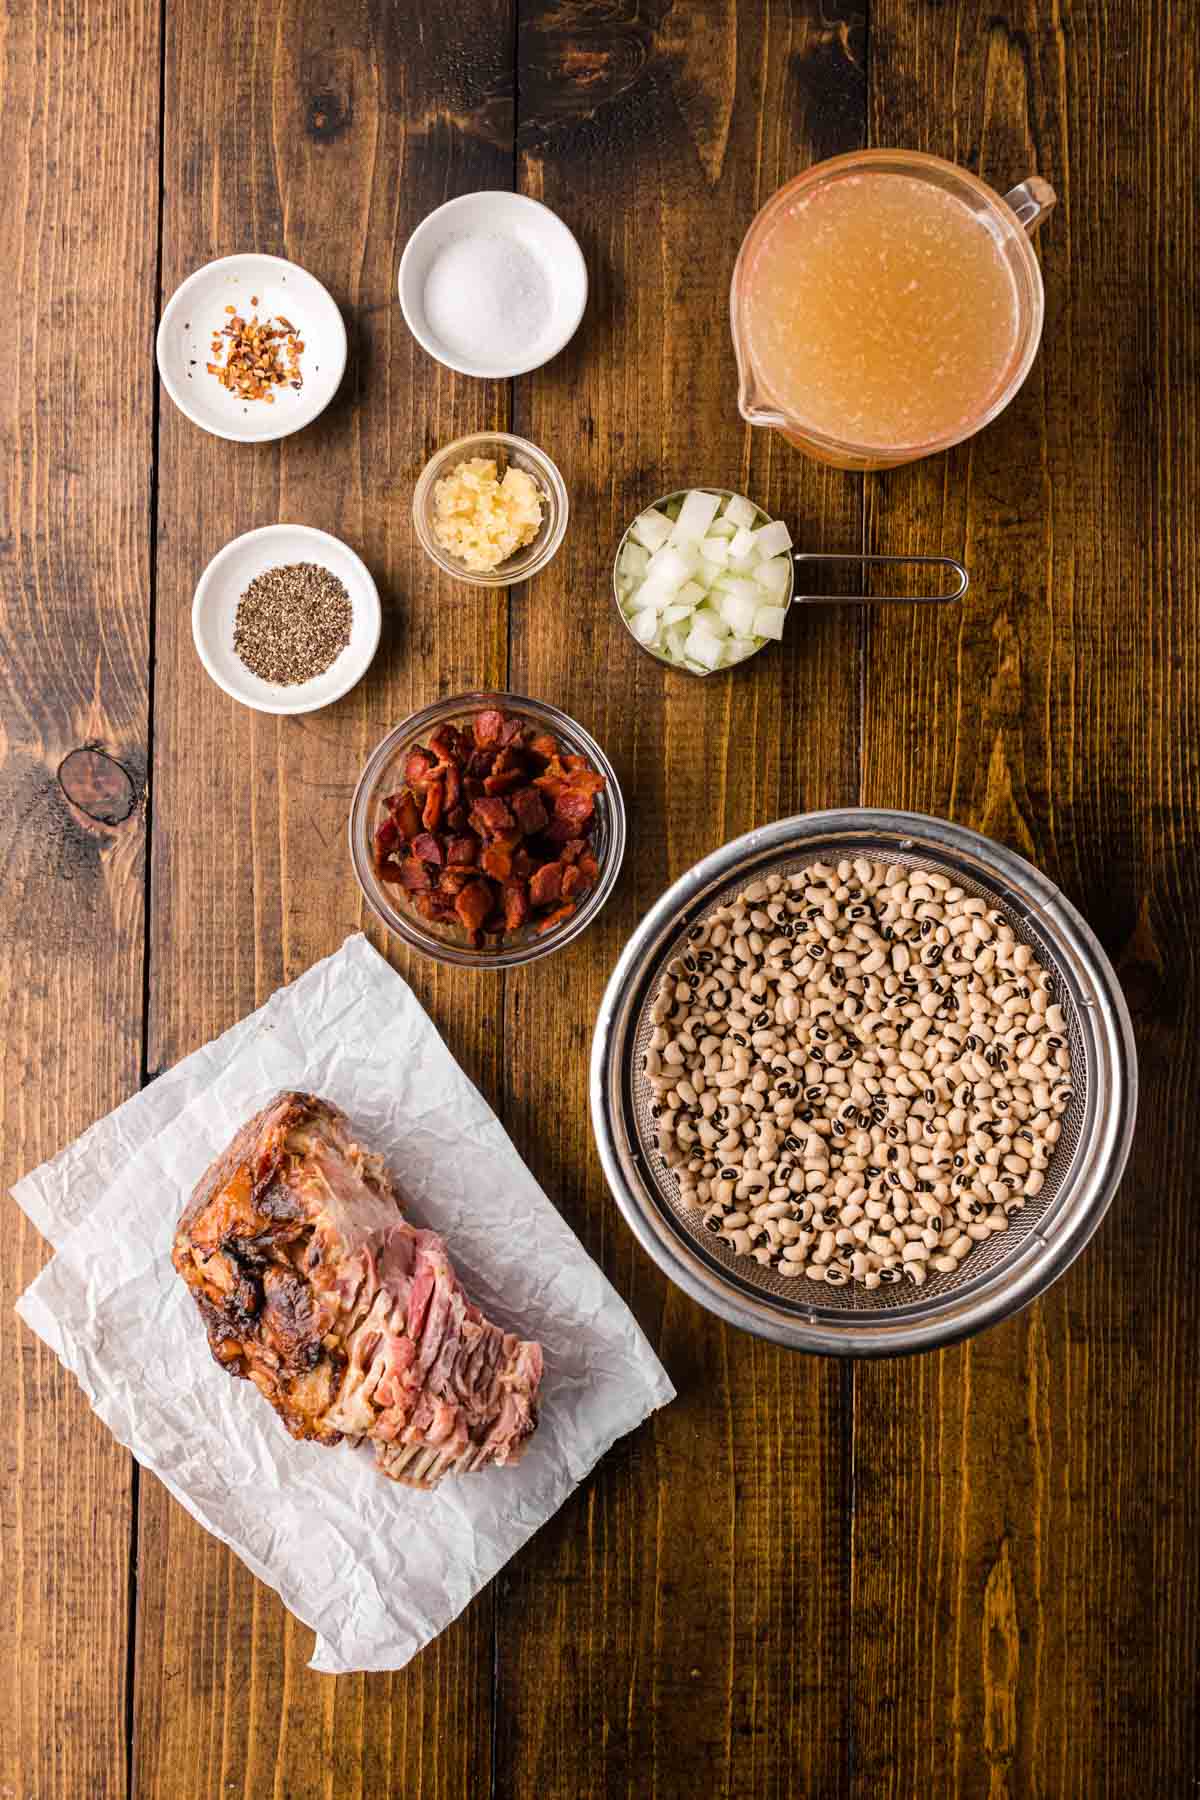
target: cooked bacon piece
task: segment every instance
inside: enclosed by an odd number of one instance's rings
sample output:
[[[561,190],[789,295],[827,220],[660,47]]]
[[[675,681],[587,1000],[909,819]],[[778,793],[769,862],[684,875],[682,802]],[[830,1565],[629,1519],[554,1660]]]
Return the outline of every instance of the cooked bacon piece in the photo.
[[[420,809],[412,792],[406,789],[402,794],[390,798],[386,803],[391,811],[393,819],[401,836],[410,841],[421,829]]]
[[[591,818],[593,811],[593,801],[591,793],[570,787],[560,792],[556,797],[554,803],[555,817],[576,827],[573,836],[580,836],[580,829]]]
[[[519,769],[491,773],[484,781],[484,790],[486,795],[506,794],[520,786],[527,780],[525,772]]]
[[[435,830],[440,822],[443,804],[443,792],[442,783],[431,775],[427,780],[425,803],[422,815],[422,822],[427,832]]]
[[[528,893],[520,882],[511,881],[506,883],[503,889],[504,909],[504,929],[509,931],[517,930],[527,922],[530,916],[530,906]]]
[[[473,804],[468,823],[483,837],[491,837],[513,828],[514,820],[506,800],[498,796],[492,797],[482,796]]]
[[[516,832],[507,832],[499,835],[484,848],[480,858],[480,866],[484,872],[500,883],[508,881],[512,874],[514,852],[518,838]]]
[[[542,831],[548,822],[548,815],[541,797],[533,786],[523,786],[514,792],[509,803],[518,825],[526,836],[533,836]]]
[[[601,792],[605,786],[605,777],[585,766],[581,768],[572,768],[568,784],[569,790],[591,796]],[[583,759],[575,758],[570,760],[578,764]]]
[[[540,909],[552,905],[559,899],[562,888],[563,867],[559,862],[550,862],[537,869],[530,882],[530,902],[532,907]]]
[[[423,862],[441,866],[444,859],[442,847],[438,840],[431,833],[427,832],[418,835],[413,841],[411,846],[412,854]]]
[[[430,737],[429,747],[443,763],[458,762],[465,753],[464,735],[453,723],[445,722],[437,727]]]
[[[504,725],[504,716],[498,709],[484,709],[474,716],[473,723],[473,733],[476,746],[480,748],[499,743]]]
[[[534,785],[553,798],[569,784],[570,772],[565,769],[559,759],[555,756],[542,773],[534,777]]]
[[[455,901],[455,909],[466,930],[473,934],[479,931],[492,908],[492,892],[482,880],[474,880],[461,890]]]
[[[461,866],[474,865],[477,859],[478,849],[478,838],[473,834],[451,836],[447,841],[447,863],[452,866]]]
[[[559,908],[541,920],[535,929],[540,936],[562,920],[572,915],[577,908],[573,902]]]
[[[456,888],[443,889],[440,878],[438,884],[429,894],[417,896],[415,902],[424,915],[433,923],[444,924],[454,921]]]
[[[176,1229],[171,1261],[197,1303],[214,1358],[230,1375],[251,1380],[294,1438],[334,1447],[346,1438],[371,1444],[381,1474],[415,1487],[431,1488],[446,1475],[517,1461],[535,1427],[543,1358],[539,1345],[504,1332],[481,1313],[462,1288],[441,1235],[408,1224],[385,1164],[356,1142],[351,1123],[336,1107],[308,1093],[284,1092],[247,1123],[199,1181]]]
[[[406,786],[383,803],[389,816],[377,826],[375,861],[381,879],[401,883],[428,919],[458,918],[473,945],[484,935],[513,931],[550,908],[554,922],[594,885],[599,870],[588,846],[595,822],[595,795],[604,789],[604,778],[589,767],[586,757],[567,752],[552,733],[533,733],[518,717],[489,706],[461,725],[442,725],[404,759]]]
[[[401,867],[399,877],[400,883],[407,891],[415,893],[428,891],[432,884],[430,874],[421,861],[410,856]]]

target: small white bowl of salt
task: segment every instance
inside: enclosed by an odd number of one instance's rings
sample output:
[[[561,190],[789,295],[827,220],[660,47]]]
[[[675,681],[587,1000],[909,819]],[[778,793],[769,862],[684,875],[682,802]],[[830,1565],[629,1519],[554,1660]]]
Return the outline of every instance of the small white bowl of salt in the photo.
[[[426,217],[410,237],[400,263],[398,281],[400,303],[408,326],[422,347],[443,364],[462,373],[483,378],[507,379],[542,366],[563,348],[576,331],[587,303],[587,268],[575,237],[553,211],[531,198],[505,191],[480,191],[451,200]]]

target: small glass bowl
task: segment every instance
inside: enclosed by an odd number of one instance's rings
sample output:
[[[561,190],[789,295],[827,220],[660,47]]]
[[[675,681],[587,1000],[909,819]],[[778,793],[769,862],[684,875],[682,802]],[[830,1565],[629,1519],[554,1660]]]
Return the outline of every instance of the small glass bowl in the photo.
[[[477,433],[452,442],[434,455],[423,469],[414,490],[413,515],[418,539],[433,562],[448,575],[467,584],[502,589],[525,580],[546,567],[558,550],[565,535],[569,514],[568,490],[556,465],[534,444],[513,434],[498,433]],[[543,506],[543,520],[534,540],[489,572],[470,571],[439,544],[434,534],[434,484],[462,461],[477,457],[495,459],[501,474],[509,465],[523,470],[535,480]]]
[[[635,646],[664,668],[688,677],[707,678],[732,674],[747,665],[775,640],[768,639],[740,662],[710,670],[690,669],[674,662],[638,639],[624,611],[618,581],[620,559],[638,518],[648,510],[663,511],[675,501],[682,502],[691,488],[671,492],[639,509],[621,537],[613,562],[612,573],[612,597],[620,621]],[[755,510],[755,527],[770,523],[772,516],[747,496],[738,496],[735,491],[704,483],[700,490],[710,495],[720,496],[723,503],[735,497],[745,498]],[[793,560],[791,582],[781,603],[786,611],[790,611],[795,591],[795,564]]]
[[[625,808],[616,775],[604,752],[585,730],[556,707],[511,693],[490,691],[463,694],[437,702],[410,716],[382,741],[367,762],[356,789],[349,816],[350,851],[355,874],[369,906],[384,925],[412,947],[437,961],[466,967],[506,969],[534,961],[567,945],[582,933],[599,913],[615,884],[622,863],[626,836]],[[534,922],[485,949],[471,949],[454,927],[433,925],[402,904],[399,889],[380,880],[375,867],[373,836],[383,814],[383,799],[403,784],[403,759],[444,722],[460,723],[469,715],[493,706],[557,737],[567,753],[584,756],[607,784],[596,797],[591,849],[599,865],[599,879],[571,916],[540,935]]]

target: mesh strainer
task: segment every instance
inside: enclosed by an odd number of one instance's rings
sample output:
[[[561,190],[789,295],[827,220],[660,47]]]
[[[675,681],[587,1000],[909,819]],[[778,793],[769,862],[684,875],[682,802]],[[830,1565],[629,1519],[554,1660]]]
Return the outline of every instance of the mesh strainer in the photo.
[[[600,1155],[610,1188],[639,1241],[672,1281],[727,1321],[794,1348],[848,1355],[886,1355],[944,1344],[1011,1315],[1050,1285],[1082,1250],[1107,1209],[1128,1157],[1136,1109],[1136,1058],[1126,1003],[1105,954],[1083,919],[1047,879],[1016,854],[967,829],[918,814],[843,810],[793,817],[739,838],[699,863],[659,899],[633,935],[608,984],[595,1030],[591,1070],[591,1112]],[[1054,995],[1067,1019],[1074,1095],[1041,1194],[1013,1216],[1009,1229],[977,1246],[955,1274],[935,1274],[922,1286],[820,1288],[814,1304],[812,1283],[793,1284],[734,1252],[703,1229],[701,1210],[682,1204],[676,1182],[657,1153],[649,1089],[641,1070],[651,1027],[649,1015],[663,969],[696,924],[765,873],[789,874],[816,860],[835,862],[857,856],[945,872],[967,891],[999,907],[1053,979]]]

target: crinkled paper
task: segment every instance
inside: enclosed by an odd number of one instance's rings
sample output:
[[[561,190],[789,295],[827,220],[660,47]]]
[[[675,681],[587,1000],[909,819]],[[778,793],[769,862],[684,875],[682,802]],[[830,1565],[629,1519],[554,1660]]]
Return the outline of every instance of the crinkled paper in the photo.
[[[317,1635],[312,1667],[329,1672],[398,1669],[445,1627],[555,1510],[614,1442],[674,1396],[671,1383],[629,1311],[545,1196],[482,1097],[458,1067],[409,987],[359,935],[220,1038],[183,1061],[17,1185],[14,1196],[57,1253],[18,1303],[19,1314],[72,1371],[106,1425],[206,1528],[228,1545]],[[195,1182],[243,1122],[283,1087],[314,1091],[344,1108],[367,1146],[381,1152],[396,1175],[411,1219],[444,1233],[466,1289],[491,1318],[545,1346],[541,1423],[522,1462],[415,1492],[379,1476],[369,1450],[296,1443],[250,1383],[227,1378],[213,1363],[192,1297],[172,1269],[169,1254],[175,1225]]]

